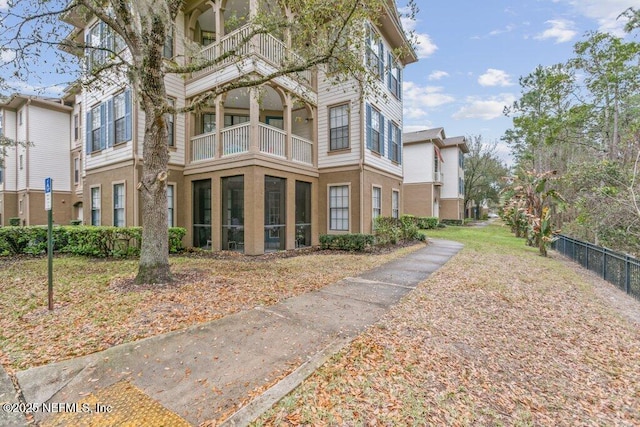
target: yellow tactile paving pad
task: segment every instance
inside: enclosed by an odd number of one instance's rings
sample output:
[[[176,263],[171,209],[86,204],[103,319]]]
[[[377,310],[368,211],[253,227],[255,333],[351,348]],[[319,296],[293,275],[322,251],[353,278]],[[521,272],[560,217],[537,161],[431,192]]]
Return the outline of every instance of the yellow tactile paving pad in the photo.
[[[162,426],[171,427],[189,427],[189,423],[178,415],[167,409],[147,395],[142,390],[127,382],[121,381],[86,397],[75,404],[67,404],[56,409],[58,413],[41,423],[41,427],[65,427],[69,426],[88,427],[104,427],[108,426],[127,427],[158,427]]]

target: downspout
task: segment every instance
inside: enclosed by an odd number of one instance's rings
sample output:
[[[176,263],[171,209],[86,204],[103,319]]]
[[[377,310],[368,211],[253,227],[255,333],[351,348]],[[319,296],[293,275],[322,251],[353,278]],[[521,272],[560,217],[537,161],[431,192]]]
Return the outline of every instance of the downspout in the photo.
[[[366,110],[364,96],[360,103],[360,116],[361,128],[360,151],[359,171],[360,177],[360,229],[359,233],[364,233],[364,208],[365,204],[364,199],[364,168],[365,148],[367,139],[366,132],[366,116],[365,118]]]
[[[27,219],[27,225],[31,225],[30,222],[30,194],[29,163],[29,143],[30,139],[29,124],[29,112],[32,99],[28,99],[26,104],[25,113],[25,120],[22,122],[25,127],[25,138],[26,142],[25,147],[25,160],[24,164],[25,172],[26,195],[25,208],[25,215]]]

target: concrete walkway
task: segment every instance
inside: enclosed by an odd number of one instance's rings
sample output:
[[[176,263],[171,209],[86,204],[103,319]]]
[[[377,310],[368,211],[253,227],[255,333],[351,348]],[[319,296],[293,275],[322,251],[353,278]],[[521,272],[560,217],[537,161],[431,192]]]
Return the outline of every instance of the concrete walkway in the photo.
[[[221,414],[234,414],[227,420],[226,425],[245,425],[298,385],[302,380],[370,325],[375,323],[389,308],[445,263],[462,248],[461,244],[440,240],[432,240],[426,247],[354,278],[347,278],[317,291],[291,298],[269,307],[259,307],[191,328],[121,345],[87,356],[18,372],[17,377],[26,402],[36,406],[35,418],[45,425],[80,425],[92,421],[97,425],[112,425],[144,419],[147,425],[197,425],[206,420],[219,418]],[[0,426],[22,425],[24,417],[16,421],[15,414],[0,410]],[[0,376],[0,402],[6,402],[6,380]],[[275,383],[266,392],[258,393],[253,391],[265,383]]]

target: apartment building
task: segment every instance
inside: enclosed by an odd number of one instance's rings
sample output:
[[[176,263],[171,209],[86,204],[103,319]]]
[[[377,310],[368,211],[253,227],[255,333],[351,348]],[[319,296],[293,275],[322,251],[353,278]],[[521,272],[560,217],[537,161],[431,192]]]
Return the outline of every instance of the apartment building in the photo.
[[[71,159],[70,140],[71,142],[70,115],[73,108],[65,104],[63,100],[22,95],[14,95],[0,103],[0,123],[3,136],[20,144],[12,147],[8,147],[0,165],[0,226],[8,226],[11,218],[18,218],[19,225],[41,225],[47,223],[47,215],[44,198],[44,180],[49,177],[53,179],[53,219],[56,224],[68,224],[72,217],[74,201],[72,194],[72,177],[70,171]]]
[[[464,154],[469,152],[465,137],[460,136],[447,138],[443,127],[403,134],[406,159],[404,163],[404,212],[418,216],[433,216],[442,219],[460,220],[464,219]]]
[[[347,86],[335,87],[316,69],[278,78],[260,87],[231,90],[197,112],[168,116],[169,128],[170,169],[168,179],[169,225],[186,227],[185,245],[257,254],[318,244],[318,235],[325,233],[371,232],[374,217],[381,215],[399,215],[402,201],[402,68],[418,59],[410,48],[402,58],[393,55],[399,48],[408,46],[394,3],[390,1],[380,25],[367,27],[367,49],[362,58],[379,76],[377,95],[365,95]],[[137,187],[143,160],[144,115],[126,81],[117,84],[71,89],[65,96],[70,136],[66,143],[70,177],[81,182],[70,182],[67,190],[72,194],[72,216],[81,215],[85,224],[122,226],[143,225]],[[165,57],[188,57],[180,40],[187,39],[200,45],[202,57],[213,59],[236,47],[248,34],[249,26],[235,26],[247,21],[257,2],[248,0],[226,1],[185,1],[172,42],[165,47]],[[215,86],[240,78],[248,73],[267,74],[276,69],[282,57],[295,54],[284,37],[257,35],[246,52],[253,58],[240,66],[230,60],[186,76],[168,76],[165,81],[169,100],[179,109]],[[64,19],[76,28],[68,37],[99,47],[116,41],[101,22],[70,14]],[[87,54],[87,63],[105,60],[98,49]]]

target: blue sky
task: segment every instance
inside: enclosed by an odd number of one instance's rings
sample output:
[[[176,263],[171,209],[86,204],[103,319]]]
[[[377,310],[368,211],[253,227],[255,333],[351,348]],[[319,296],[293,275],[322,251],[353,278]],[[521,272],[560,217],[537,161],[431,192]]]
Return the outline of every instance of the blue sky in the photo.
[[[448,136],[481,134],[486,141],[498,140],[511,125],[511,119],[503,116],[503,108],[517,99],[520,94],[518,79],[534,70],[537,65],[550,65],[568,60],[572,55],[573,45],[588,31],[607,31],[622,36],[623,21],[616,18],[628,7],[640,8],[640,0],[446,0],[416,0],[420,10],[416,21],[405,23],[405,27],[416,30],[420,44],[416,47],[420,61],[407,67],[404,74],[405,132],[435,127],[444,127]],[[43,66],[49,73],[42,73],[42,79],[16,84],[13,89],[25,93],[33,93],[36,88],[45,86],[44,95],[59,95],[67,82],[65,77],[53,74],[51,66]],[[0,50],[0,62],[11,59],[12,51]],[[509,149],[500,145],[501,156],[505,161],[509,161]],[[0,13],[7,10],[9,0],[0,0]],[[398,0],[398,5],[403,5],[406,0]]]
[[[416,0],[420,9],[416,22],[405,22],[405,26],[414,27],[420,42],[417,49],[420,60],[406,68],[404,74],[404,132],[443,126],[448,136],[481,134],[486,141],[498,140],[511,125],[511,119],[503,116],[502,112],[505,105],[509,105],[520,96],[519,77],[529,74],[538,65],[550,65],[568,60],[573,54],[573,46],[586,32],[600,30],[623,36],[624,21],[615,19],[628,7],[640,8],[640,0],[485,0],[479,1],[457,0],[438,1],[434,0]],[[500,155],[505,161],[509,161],[508,148],[500,145]]]

